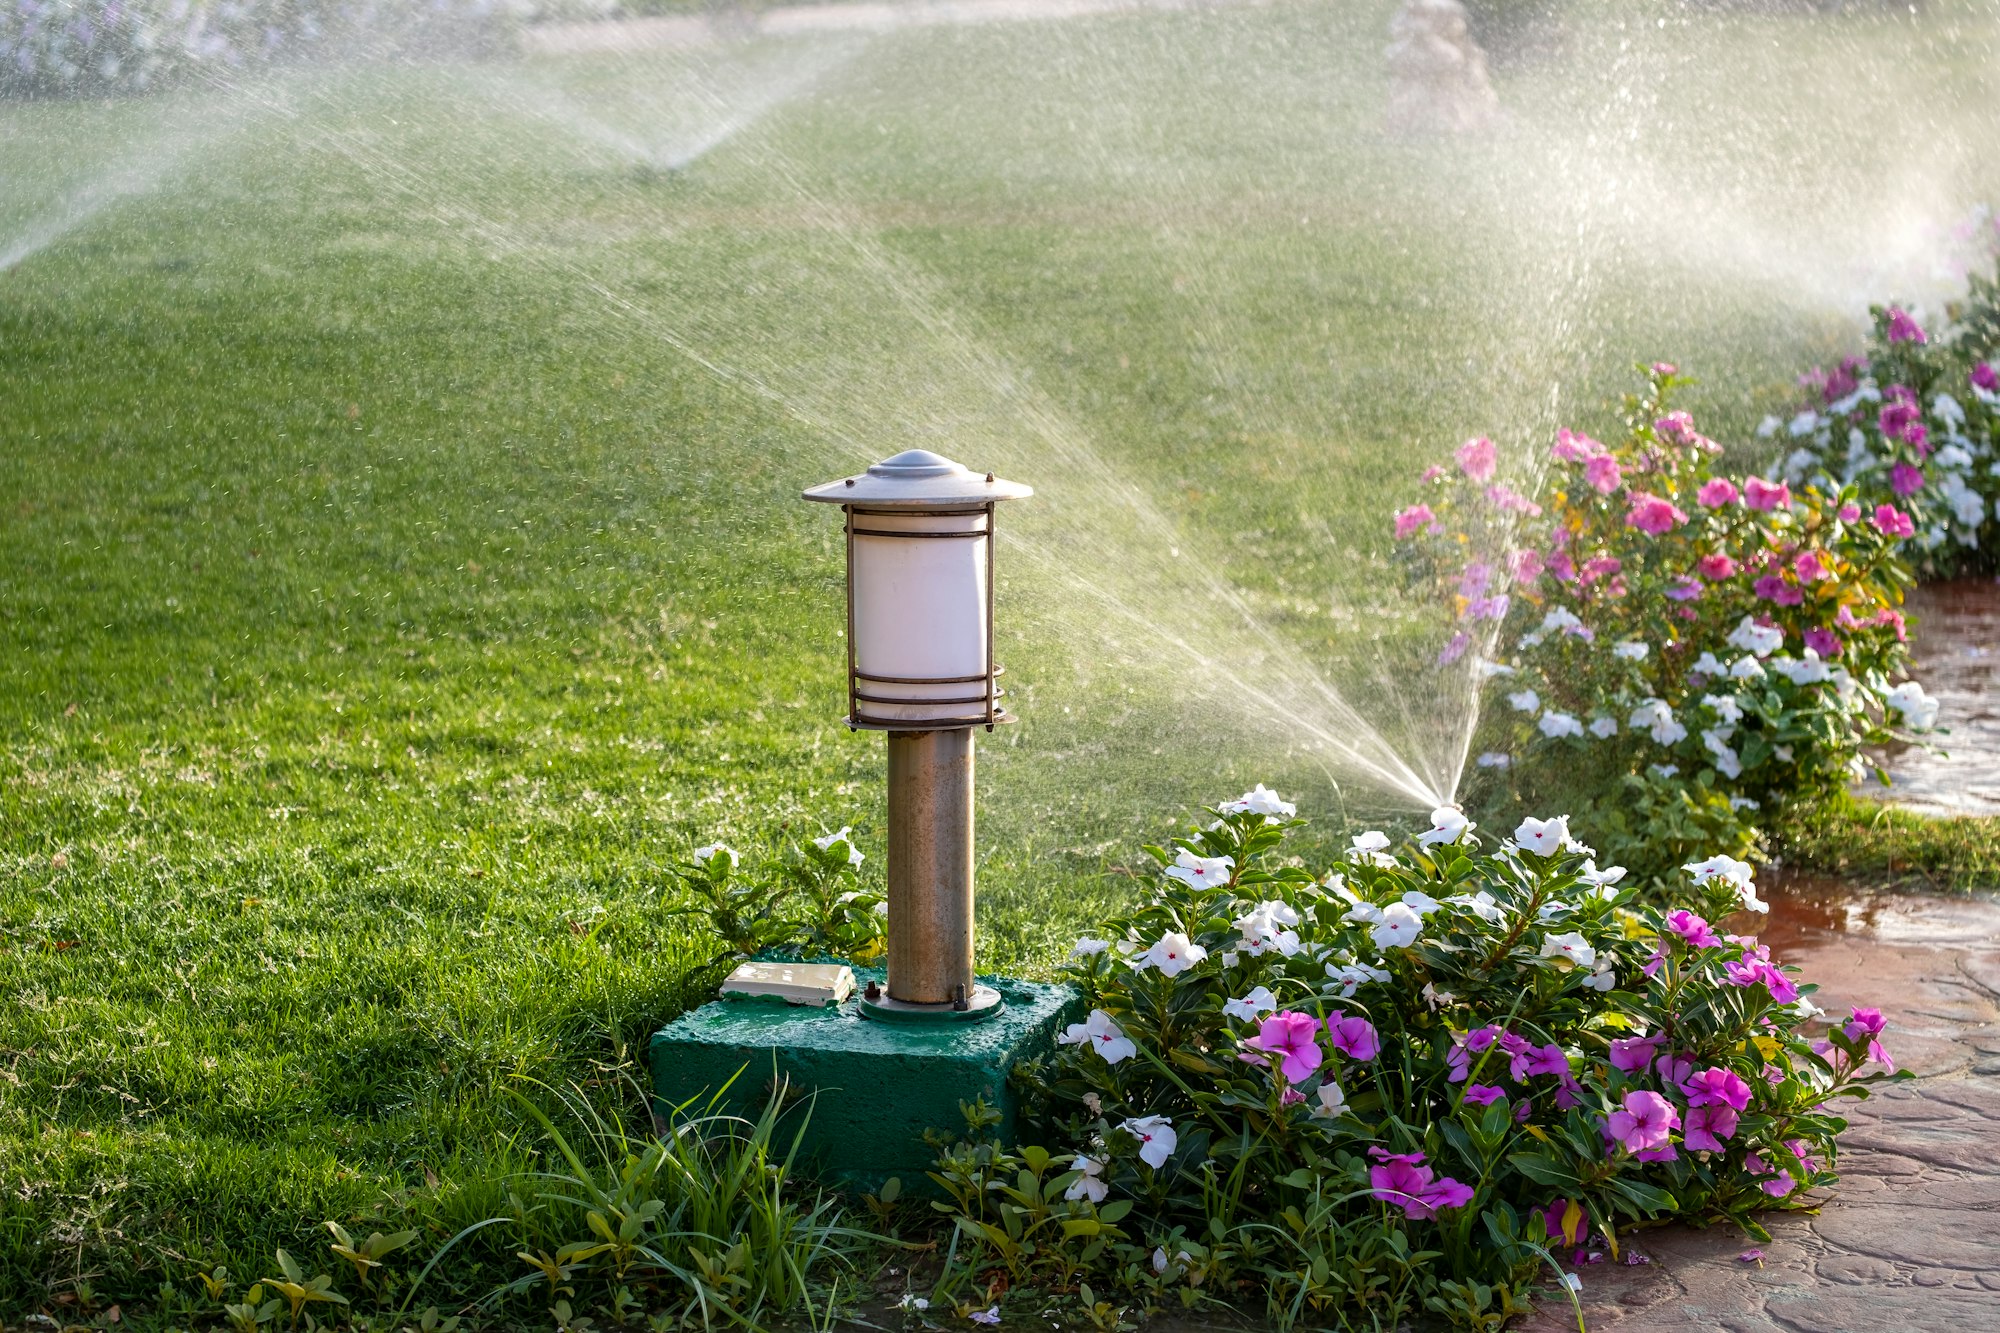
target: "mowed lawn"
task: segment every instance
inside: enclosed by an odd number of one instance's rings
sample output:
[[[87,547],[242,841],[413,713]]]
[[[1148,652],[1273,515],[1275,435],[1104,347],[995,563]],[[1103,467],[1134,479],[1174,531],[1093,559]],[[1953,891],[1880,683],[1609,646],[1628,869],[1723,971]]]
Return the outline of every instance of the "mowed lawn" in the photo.
[[[1296,794],[1329,842],[1357,818],[1415,813],[1292,740],[1235,689],[1318,661],[1333,687],[1383,703],[1381,681],[1343,675],[1377,635],[1386,513],[1421,466],[1468,434],[1491,432],[1523,456],[1560,421],[1603,427],[1632,360],[1671,356],[1710,381],[1696,407],[1740,440],[1796,370],[1853,339],[1869,283],[1921,279],[1937,221],[1995,192],[1994,22],[1939,4],[1921,22],[1720,20],[1579,33],[1567,55],[1500,69],[1514,124],[1485,144],[1404,144],[1382,135],[1384,2],[922,32],[704,52],[327,72],[137,102],[0,107],[1,241],[50,236],[0,277],[0,1314],[80,1282],[129,1302],[215,1263],[262,1273],[276,1245],[321,1254],[325,1218],[426,1227],[426,1247],[495,1210],[540,1140],[511,1094],[579,1081],[618,1106],[615,1070],[711,980],[714,943],[667,868],[716,836],[751,852],[850,823],[879,875],[881,746],[844,730],[838,522],[796,492],[900,448],[928,444],[1041,489],[1003,523],[1002,652],[1024,721],[983,743],[980,949],[991,968],[1046,975],[1080,928],[1139,889],[1137,844],[1259,779]],[[435,1277],[438,1300],[490,1288],[498,1239]],[[1419,680],[1393,684],[1411,718],[1449,707]],[[669,161],[707,126],[743,124],[684,168]],[[1157,648],[1152,623],[1197,640],[1206,663]]]

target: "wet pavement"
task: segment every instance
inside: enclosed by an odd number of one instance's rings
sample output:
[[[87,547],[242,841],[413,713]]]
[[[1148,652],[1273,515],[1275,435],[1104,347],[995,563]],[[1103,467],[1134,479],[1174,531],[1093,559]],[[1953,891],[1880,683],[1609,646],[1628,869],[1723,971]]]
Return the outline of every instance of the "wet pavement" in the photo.
[[[1886,790],[1871,777],[1859,790],[1863,794],[1933,815],[2000,814],[2000,584],[1990,578],[1973,578],[1923,585],[1910,595],[1908,610],[1914,627],[1914,676],[1940,703],[1939,723],[1951,733],[1941,738],[1943,757],[1916,747],[1904,747],[1888,757],[1892,787]],[[2000,1313],[1992,1326],[2000,1331]]]
[[[1581,1296],[1587,1328],[1670,1333],[2000,1333],[2000,898],[1942,898],[1859,891],[1835,881],[1793,877],[1766,885],[1771,916],[1730,922],[1738,930],[1753,931],[1822,988],[1814,1000],[1832,1014],[1856,1005],[1881,1008],[1890,1021],[1883,1042],[1918,1079],[1850,1106],[1839,1167],[1843,1179],[1815,1214],[1775,1213],[1763,1217],[1773,1240],[1753,1242],[1732,1226],[1659,1228],[1625,1237],[1650,1264],[1585,1266]],[[1548,1295],[1523,1328],[1534,1333],[1578,1328],[1569,1303]],[[1750,1249],[1762,1250],[1761,1261],[1741,1258]]]

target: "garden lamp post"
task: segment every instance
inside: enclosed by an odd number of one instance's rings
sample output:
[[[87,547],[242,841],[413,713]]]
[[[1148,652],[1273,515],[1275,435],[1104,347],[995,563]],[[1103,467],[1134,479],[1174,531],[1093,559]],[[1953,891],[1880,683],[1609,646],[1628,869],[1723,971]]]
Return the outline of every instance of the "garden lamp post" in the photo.
[[[973,962],[974,797],[973,730],[1011,720],[1001,706],[993,648],[993,538],[997,502],[1032,495],[1032,488],[974,472],[931,451],[912,449],[870,466],[865,472],[810,488],[803,498],[844,507],[847,561],[848,726],[888,733],[887,989],[870,985],[861,1004],[866,1016],[892,1020],[974,1020],[992,1016],[1003,1006],[998,991],[976,983]]]

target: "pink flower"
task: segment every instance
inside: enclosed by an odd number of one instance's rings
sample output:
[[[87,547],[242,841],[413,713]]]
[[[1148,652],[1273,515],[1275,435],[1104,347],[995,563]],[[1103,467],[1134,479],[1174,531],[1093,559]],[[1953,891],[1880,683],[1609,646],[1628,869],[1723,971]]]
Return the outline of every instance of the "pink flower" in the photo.
[[[1745,479],[1743,490],[1745,503],[1752,509],[1763,512],[1789,508],[1792,501],[1788,484],[1782,482],[1774,483],[1755,476]]]
[[[1982,361],[1975,365],[1969,374],[1969,382],[1973,387],[1989,392],[2000,391],[2000,373],[1992,364]]]
[[[1341,1010],[1329,1011],[1326,1022],[1330,1045],[1349,1058],[1361,1061],[1373,1060],[1380,1052],[1379,1037],[1373,1025],[1366,1018],[1345,1015]]]
[[[1816,1172],[1820,1169],[1818,1162],[1809,1155],[1809,1146],[1801,1139],[1794,1138],[1785,1141],[1785,1145],[1808,1173]]]
[[[1679,1117],[1671,1103],[1658,1093],[1636,1089],[1625,1094],[1621,1109],[1612,1113],[1605,1123],[1604,1132],[1607,1138],[1628,1152],[1635,1153],[1658,1149],[1669,1145],[1671,1130],[1679,1124]]]
[[[1538,1047],[1525,1046],[1511,1057],[1510,1074],[1515,1082],[1524,1082],[1530,1078],[1543,1075],[1561,1076],[1570,1073],[1569,1059],[1558,1046],[1551,1044]]]
[[[1378,1200],[1402,1208],[1408,1218],[1415,1220],[1431,1219],[1439,1209],[1462,1207],[1471,1201],[1474,1192],[1469,1186],[1448,1177],[1434,1180],[1431,1168],[1425,1164],[1423,1153],[1391,1154],[1377,1146],[1369,1148],[1369,1155],[1378,1163],[1368,1170],[1372,1196]]]
[[[1558,550],[1545,559],[1545,569],[1557,579],[1563,582],[1573,581],[1577,576],[1573,560],[1567,552]]]
[[[1439,480],[1445,476],[1445,470],[1443,466],[1438,464],[1433,464],[1425,469],[1420,475],[1419,480],[1420,484],[1429,484]]]
[[[1589,436],[1563,429],[1558,432],[1557,441],[1550,451],[1553,458],[1564,462],[1582,462],[1605,452],[1604,446]]]
[[[1888,325],[1887,330],[1888,342],[1895,343],[1912,341],[1920,345],[1927,344],[1927,335],[1911,316],[1898,306],[1891,306],[1888,311]]]
[[[1780,605],[1796,606],[1803,603],[1803,592],[1777,575],[1765,575],[1754,582],[1753,591],[1757,597],[1775,602]]]
[[[1319,1024],[1310,1014],[1286,1011],[1274,1014],[1262,1021],[1255,1042],[1255,1049],[1280,1059],[1280,1071],[1290,1083],[1302,1082],[1317,1072],[1324,1058],[1316,1042]]]
[[[1860,519],[1862,512],[1860,506],[1850,501],[1843,504],[1837,512],[1840,520],[1845,523],[1851,524],[1856,522]]]
[[[1886,1020],[1878,1009],[1857,1008],[1852,1008],[1852,1017],[1842,1028],[1851,1041],[1859,1041],[1864,1034],[1870,1039],[1867,1051],[1868,1058],[1880,1064],[1890,1073],[1894,1073],[1897,1066],[1878,1040],[1886,1025]]]
[[[1517,552],[1513,555],[1511,564],[1513,580],[1520,583],[1531,583],[1541,576],[1544,567],[1542,554],[1532,547]]]
[[[1395,539],[1404,540],[1428,528],[1436,522],[1436,516],[1427,504],[1418,503],[1398,512],[1394,517]]]
[[[1920,469],[1906,462],[1898,462],[1891,467],[1891,488],[1897,496],[1906,497],[1922,489],[1925,484],[1925,477]]]
[[[1738,1112],[1724,1103],[1710,1103],[1691,1107],[1685,1119],[1684,1132],[1684,1144],[1691,1151],[1721,1152],[1727,1150],[1723,1141],[1734,1135],[1738,1124]]]
[[[1609,453],[1592,456],[1585,464],[1585,480],[1601,494],[1608,494],[1618,489],[1622,480],[1621,470],[1617,461]]]
[[[1674,411],[1656,420],[1654,424],[1656,434],[1666,443],[1685,446],[1701,438],[1695,430],[1690,414],[1684,411]]]
[[[1910,436],[1912,429],[1921,429],[1922,418],[1921,411],[1911,390],[1901,385],[1893,385],[1885,392],[1885,402],[1878,414],[1877,425],[1883,436],[1890,441],[1900,440],[1915,443]]]
[[[1884,535],[1894,538],[1908,538],[1914,535],[1914,524],[1911,516],[1888,504],[1879,504],[1876,509],[1872,520],[1874,524]]]
[[[1654,375],[1662,377],[1671,377],[1678,373],[1676,365],[1662,361],[1651,364],[1651,370]]]
[[[1677,1086],[1693,1073],[1692,1059],[1685,1055],[1669,1053],[1661,1056],[1654,1062],[1654,1071],[1663,1086]]]
[[[1733,503],[1738,498],[1740,493],[1735,485],[1725,478],[1716,477],[1703,484],[1697,494],[1698,502],[1705,507],[1718,508]]]
[[[1447,666],[1458,660],[1473,643],[1471,635],[1462,630],[1455,633],[1438,655],[1436,661],[1437,666]]]
[[[1493,441],[1485,436],[1465,441],[1456,452],[1455,457],[1464,475],[1475,483],[1483,483],[1493,478],[1497,465],[1497,450]]]
[[[1475,560],[1467,565],[1458,583],[1458,591],[1461,596],[1468,598],[1480,597],[1487,589],[1493,571],[1491,566],[1484,562]]]
[[[1471,600],[1461,614],[1464,618],[1476,621],[1483,619],[1498,621],[1504,619],[1511,604],[1511,597],[1505,593]]]
[[[1815,627],[1805,630],[1803,635],[1804,645],[1825,659],[1839,656],[1843,649],[1843,641],[1831,631],[1824,628]]]
[[[1801,582],[1811,582],[1831,576],[1831,571],[1818,551],[1806,550],[1799,553],[1794,559],[1793,568]]]
[[[1485,1106],[1505,1098],[1506,1090],[1498,1086],[1471,1084],[1465,1089],[1463,1100],[1474,1105]]]
[[[1613,1068],[1628,1074],[1643,1073],[1652,1062],[1657,1052],[1664,1043],[1664,1039],[1658,1036],[1615,1039],[1610,1043],[1610,1062]]]
[[[1871,619],[1871,624],[1892,626],[1899,642],[1907,642],[1907,629],[1905,619],[1901,612],[1890,608],[1884,608],[1876,613]]]
[[[1437,1180],[1422,1197],[1426,1206],[1434,1212],[1442,1209],[1463,1207],[1472,1201],[1475,1193],[1471,1187],[1450,1177],[1444,1177]]]
[[[1698,563],[1698,569],[1703,577],[1713,582],[1718,582],[1734,576],[1739,567],[1736,561],[1726,554],[1716,553],[1701,557]]]
[[[1635,493],[1632,498],[1633,504],[1626,518],[1626,524],[1650,535],[1661,535],[1687,521],[1688,515],[1665,499],[1644,493]]]
[[[1691,576],[1677,576],[1675,584],[1664,591],[1668,599],[1679,602],[1683,602],[1700,599],[1703,595],[1704,589],[1699,581]]]
[[[1575,1229],[1574,1235],[1565,1226],[1565,1220],[1570,1204],[1568,1198],[1558,1198],[1542,1211],[1546,1236],[1550,1238],[1560,1237],[1568,1244],[1580,1244],[1589,1230],[1588,1215],[1579,1207],[1577,1220],[1572,1224]]]
[[[1721,947],[1722,942],[1705,919],[1687,909],[1680,909],[1668,915],[1666,921],[1669,930],[1686,941],[1689,947],[1700,949]]]
[[[1796,1188],[1796,1183],[1789,1173],[1779,1170],[1772,1179],[1760,1180],[1760,1189],[1775,1198],[1783,1198]],[[1754,1176],[1770,1175],[1774,1170],[1755,1153],[1746,1155],[1743,1167]]]
[[[1469,1031],[1463,1037],[1455,1038],[1454,1043],[1447,1055],[1448,1081],[1461,1082],[1468,1079],[1472,1058],[1486,1051],[1502,1033],[1502,1029],[1497,1026],[1490,1025]]]
[[[1723,1067],[1711,1067],[1685,1080],[1681,1085],[1681,1090],[1687,1094],[1690,1106],[1703,1106],[1711,1104],[1724,1104],[1739,1112],[1747,1108],[1750,1092],[1748,1083],[1734,1072]]]
[[[1536,503],[1502,484],[1496,483],[1488,486],[1485,493],[1488,501],[1504,512],[1515,512],[1536,516],[1542,514],[1542,508]]]
[[[1606,555],[1601,555],[1587,559],[1579,573],[1580,582],[1587,585],[1607,576],[1618,574],[1622,568],[1622,562],[1619,558]]]

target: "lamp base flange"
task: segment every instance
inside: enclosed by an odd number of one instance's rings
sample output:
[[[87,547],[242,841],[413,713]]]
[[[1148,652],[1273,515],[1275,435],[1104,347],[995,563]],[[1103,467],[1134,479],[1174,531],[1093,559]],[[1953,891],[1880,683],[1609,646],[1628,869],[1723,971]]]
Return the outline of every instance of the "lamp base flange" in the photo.
[[[962,1010],[952,1003],[934,1004],[915,1003],[897,1000],[882,992],[875,998],[863,997],[859,1002],[859,1010],[863,1018],[898,1023],[957,1023],[980,1022],[998,1015],[1006,1006],[1004,997],[995,987],[977,983]]]

